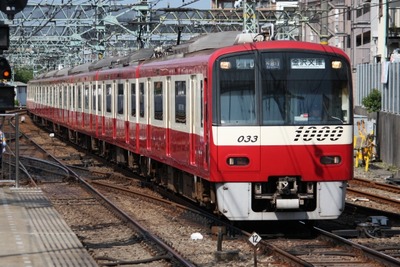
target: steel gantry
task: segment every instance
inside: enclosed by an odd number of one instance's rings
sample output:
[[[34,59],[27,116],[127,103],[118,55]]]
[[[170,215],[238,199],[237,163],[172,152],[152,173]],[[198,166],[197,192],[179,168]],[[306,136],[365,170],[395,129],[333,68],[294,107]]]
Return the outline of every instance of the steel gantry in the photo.
[[[159,9],[153,8],[157,1],[93,0],[29,0],[27,6],[10,21],[0,12],[0,20],[10,25],[10,48],[4,52],[15,67],[24,66],[33,66],[37,72],[94,61],[103,56],[122,56],[143,47],[169,46],[189,39],[200,34],[224,31],[245,31],[252,32],[257,31],[265,24],[274,25],[275,35],[279,39],[291,39],[298,40],[301,36],[302,25],[308,21],[310,9],[305,17],[297,8],[277,10],[276,4],[255,8],[255,0],[247,0],[248,5],[235,8],[199,10],[186,7],[197,0],[190,1],[179,7],[170,7]]]

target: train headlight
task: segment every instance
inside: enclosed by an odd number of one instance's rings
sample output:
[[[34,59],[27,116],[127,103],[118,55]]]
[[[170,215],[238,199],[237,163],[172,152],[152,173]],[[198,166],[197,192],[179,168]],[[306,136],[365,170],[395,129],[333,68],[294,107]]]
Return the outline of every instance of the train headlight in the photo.
[[[223,69],[231,69],[231,63],[228,61],[221,61],[220,64],[220,68]]]
[[[340,164],[341,162],[341,157],[339,156],[322,156],[320,159],[321,164],[328,165],[336,164]]]
[[[342,67],[342,62],[340,61],[332,61],[332,69],[341,69]]]
[[[231,166],[245,166],[249,164],[249,158],[245,157],[231,157],[227,159],[227,164]]]

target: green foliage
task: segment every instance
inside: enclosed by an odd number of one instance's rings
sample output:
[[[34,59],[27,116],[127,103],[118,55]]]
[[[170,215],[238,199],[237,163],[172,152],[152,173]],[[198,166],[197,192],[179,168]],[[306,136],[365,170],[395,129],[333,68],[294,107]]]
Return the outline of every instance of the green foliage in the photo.
[[[29,68],[18,68],[14,69],[15,72],[14,77],[14,81],[18,81],[21,82],[26,83],[30,80],[33,79],[33,70]]]
[[[377,112],[381,110],[381,94],[379,90],[377,89],[372,89],[372,90],[368,96],[362,99],[362,103],[365,108],[366,108],[368,112]]]

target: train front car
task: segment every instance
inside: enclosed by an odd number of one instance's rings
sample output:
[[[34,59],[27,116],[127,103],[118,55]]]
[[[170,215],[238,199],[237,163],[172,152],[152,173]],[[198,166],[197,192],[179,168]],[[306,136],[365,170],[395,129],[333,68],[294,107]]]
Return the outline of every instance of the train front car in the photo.
[[[213,74],[212,81],[212,120],[210,172],[210,181],[215,182],[218,208],[221,213],[231,220],[317,220],[337,218],[343,210],[345,202],[346,181],[353,177],[353,168],[352,83],[349,59],[340,49],[316,44],[286,41],[260,42],[236,46],[219,50],[213,55],[210,70]]]

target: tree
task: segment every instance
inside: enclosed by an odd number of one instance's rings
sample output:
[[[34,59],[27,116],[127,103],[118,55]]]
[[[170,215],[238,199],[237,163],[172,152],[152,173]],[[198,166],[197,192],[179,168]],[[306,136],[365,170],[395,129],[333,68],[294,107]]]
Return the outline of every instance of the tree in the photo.
[[[14,69],[15,72],[14,77],[14,81],[18,81],[21,82],[26,83],[30,80],[33,79],[33,70],[30,68],[22,67],[24,68],[20,68]]]
[[[362,101],[363,106],[367,109],[368,112],[379,112],[381,109],[381,94],[379,90],[377,89],[372,89],[372,90],[368,96],[363,98]]]

